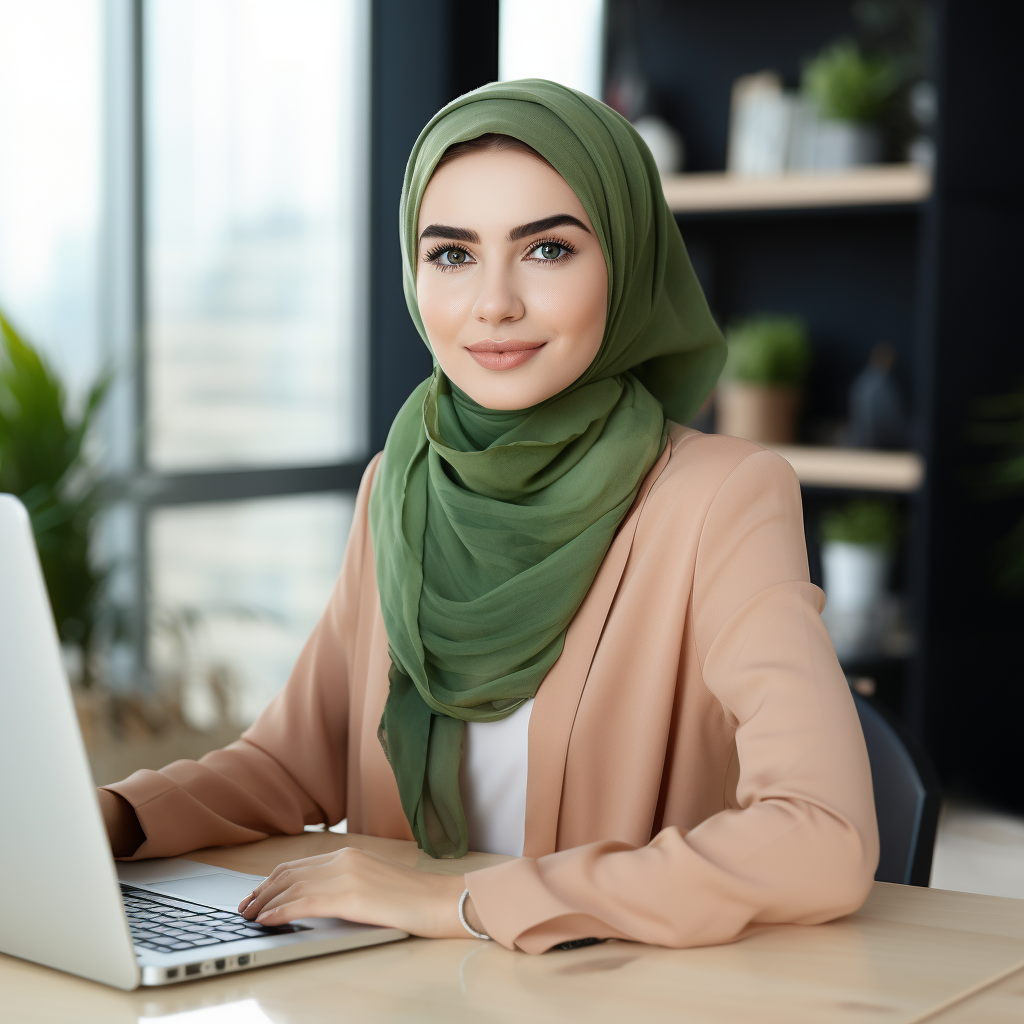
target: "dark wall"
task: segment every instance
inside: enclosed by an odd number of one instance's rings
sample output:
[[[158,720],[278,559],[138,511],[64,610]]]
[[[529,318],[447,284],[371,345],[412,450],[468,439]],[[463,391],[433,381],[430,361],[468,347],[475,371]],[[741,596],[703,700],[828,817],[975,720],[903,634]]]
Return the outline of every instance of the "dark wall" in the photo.
[[[447,0],[375,0],[372,7],[371,211],[371,290],[370,301],[371,451],[380,451],[396,412],[417,384],[431,372],[431,358],[410,320],[403,295],[398,216],[403,175],[408,156],[421,129],[438,109],[459,95],[497,78],[498,32],[498,0],[476,0],[470,5]]]
[[[939,6],[939,166],[934,196],[927,214],[922,283],[920,355],[929,479],[917,518],[921,528],[915,556],[925,583],[919,628],[924,641],[913,686],[913,715],[948,782],[989,798],[1024,809],[1024,766],[1020,759],[1024,696],[1021,638],[1024,633],[1024,598],[1000,590],[993,581],[994,543],[1024,516],[1024,498],[983,501],[971,473],[993,457],[993,451],[970,441],[968,426],[977,399],[1024,388],[1024,358],[1017,299],[1021,269],[1021,217],[1018,46],[1005,21],[1006,6],[994,0],[947,0]]]

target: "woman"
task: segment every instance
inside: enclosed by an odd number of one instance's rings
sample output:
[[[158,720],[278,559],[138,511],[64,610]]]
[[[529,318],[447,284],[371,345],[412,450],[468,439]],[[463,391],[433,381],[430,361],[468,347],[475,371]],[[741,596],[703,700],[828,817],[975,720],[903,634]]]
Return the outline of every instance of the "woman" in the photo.
[[[868,762],[855,709],[820,618],[823,596],[808,580],[798,483],[784,460],[748,442],[686,429],[720,371],[725,352],[669,211],[650,155],[628,123],[602,104],[551,82],[529,81],[486,86],[449,104],[423,130],[409,161],[401,205],[406,297],[412,317],[435,358],[435,372],[410,397],[362,482],[342,573],[333,596],[283,691],[239,741],[200,760],[137,773],[101,795],[115,854],[164,857],[207,845],[245,842],[347,817],[352,832],[415,840],[432,856],[458,857],[469,847],[514,855],[503,865],[454,877],[422,874],[354,849],[281,866],[242,905],[247,916],[272,925],[307,916],[338,916],[438,937],[478,932],[531,953],[584,937],[620,937],[677,947],[726,942],[764,924],[822,922],[857,909],[870,887],[878,850]]]

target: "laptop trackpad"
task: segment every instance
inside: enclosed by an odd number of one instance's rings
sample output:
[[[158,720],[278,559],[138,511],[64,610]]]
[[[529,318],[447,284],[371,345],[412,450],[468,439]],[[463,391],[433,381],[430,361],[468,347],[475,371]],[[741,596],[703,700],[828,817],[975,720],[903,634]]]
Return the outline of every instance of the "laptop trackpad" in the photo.
[[[185,900],[220,907],[230,907],[233,911],[243,898],[251,892],[258,883],[257,879],[243,878],[224,872],[212,872],[168,881],[143,883],[145,888]]]

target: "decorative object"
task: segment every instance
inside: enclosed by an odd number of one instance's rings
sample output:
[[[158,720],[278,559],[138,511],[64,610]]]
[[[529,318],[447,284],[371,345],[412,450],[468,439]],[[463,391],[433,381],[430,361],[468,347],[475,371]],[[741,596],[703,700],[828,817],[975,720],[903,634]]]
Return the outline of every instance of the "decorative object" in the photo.
[[[801,397],[800,389],[810,361],[810,349],[806,327],[800,317],[763,313],[736,324],[727,331],[729,352],[727,364],[716,393],[717,431],[766,444],[789,444],[795,440],[797,415]]]
[[[755,74],[742,76],[734,82],[732,92],[727,162],[729,173],[750,176],[773,176],[783,173],[789,164],[792,137],[795,97],[783,90],[781,78],[774,72],[766,71]]]
[[[893,549],[898,536],[898,519],[892,503],[877,499],[855,500],[825,514],[822,521],[821,565],[827,604],[823,617],[840,661],[850,661],[878,654],[892,609],[886,599],[887,583]]]
[[[854,379],[849,390],[849,424],[847,440],[850,446],[859,448],[898,449],[905,447],[908,442],[907,418],[901,395],[892,374],[896,354],[889,345],[879,344],[873,349],[867,366]]]
[[[94,658],[100,592],[107,574],[90,559],[90,542],[99,508],[98,475],[87,454],[86,443],[97,412],[111,384],[111,373],[104,373],[87,392],[81,413],[73,414],[62,381],[43,356],[0,313],[0,490],[18,495],[29,512],[50,599],[62,644],[80,647],[81,655],[66,651],[66,661],[78,667],[81,686],[88,688],[95,678]]]
[[[908,103],[910,115],[919,132],[910,142],[907,149],[907,157],[909,161],[930,171],[935,167],[935,144],[932,134],[938,113],[937,91],[933,83],[927,80],[920,80],[911,87],[908,94]]]
[[[651,151],[660,175],[679,173],[683,170],[685,158],[685,148],[683,140],[678,131],[660,117],[646,114],[633,122],[633,126]]]

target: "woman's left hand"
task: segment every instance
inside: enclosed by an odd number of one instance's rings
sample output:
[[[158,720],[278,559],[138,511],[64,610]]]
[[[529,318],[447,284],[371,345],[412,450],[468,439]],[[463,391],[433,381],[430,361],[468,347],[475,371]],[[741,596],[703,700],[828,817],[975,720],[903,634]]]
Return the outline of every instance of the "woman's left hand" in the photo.
[[[308,917],[337,917],[356,922],[397,928],[419,936],[438,938],[468,937],[458,917],[458,903],[465,886],[464,876],[436,875],[403,866],[377,854],[348,846],[336,852],[280,864],[239,906],[239,913],[264,925],[273,926]]]

